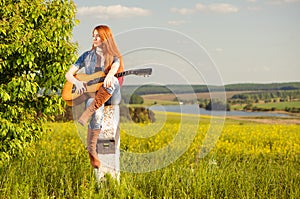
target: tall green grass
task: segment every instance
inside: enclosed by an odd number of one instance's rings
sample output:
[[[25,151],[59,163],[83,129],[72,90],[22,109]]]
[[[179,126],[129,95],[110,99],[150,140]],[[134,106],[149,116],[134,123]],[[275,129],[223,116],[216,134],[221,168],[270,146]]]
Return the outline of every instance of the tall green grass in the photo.
[[[259,103],[254,105],[260,108],[273,108],[273,107],[277,109],[278,110],[284,110],[286,108],[300,108],[300,101],[293,101],[289,102],[281,102],[265,103]]]
[[[300,126],[294,125],[275,125],[239,123],[232,121],[225,124],[223,132],[216,146],[208,155],[201,159],[199,157],[199,149],[204,136],[209,126],[209,118],[202,118],[194,141],[185,153],[173,163],[162,169],[144,173],[121,172],[120,183],[109,176],[98,185],[95,180],[93,171],[90,165],[86,151],[80,139],[73,123],[49,123],[50,132],[43,135],[42,139],[29,149],[23,157],[1,166],[0,171],[0,198],[300,198],[300,161],[299,157],[300,153]],[[171,140],[173,135],[164,128],[159,133],[148,138],[138,139],[125,134],[122,130],[121,139],[121,150],[151,151]],[[174,126],[174,132],[181,119],[175,114],[169,114],[166,125]],[[130,128],[131,123],[123,123],[121,129]]]

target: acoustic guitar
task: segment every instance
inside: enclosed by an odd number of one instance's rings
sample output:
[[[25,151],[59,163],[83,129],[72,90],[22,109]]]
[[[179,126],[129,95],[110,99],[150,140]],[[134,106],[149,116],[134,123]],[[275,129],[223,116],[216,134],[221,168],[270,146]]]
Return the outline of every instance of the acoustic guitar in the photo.
[[[67,103],[68,106],[73,106],[78,105],[83,102],[87,99],[94,96],[96,91],[103,85],[104,80],[106,76],[106,73],[102,72],[97,72],[89,75],[87,74],[75,74],[74,77],[79,80],[82,81],[86,82],[85,87],[86,87],[86,91],[84,93],[80,94],[76,92],[76,88],[75,85],[68,81],[65,84],[62,91],[62,96],[63,100]],[[122,72],[116,74],[115,77],[120,77],[128,75],[132,75],[147,76],[151,75],[152,71],[152,68],[147,68],[143,69],[134,69]]]

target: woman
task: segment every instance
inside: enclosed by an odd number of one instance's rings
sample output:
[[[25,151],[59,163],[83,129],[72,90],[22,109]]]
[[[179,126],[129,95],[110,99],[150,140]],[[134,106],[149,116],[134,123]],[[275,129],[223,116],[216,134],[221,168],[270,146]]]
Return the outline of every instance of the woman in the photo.
[[[114,75],[117,73],[124,71],[122,57],[117,47],[111,31],[109,27],[105,25],[99,25],[94,28],[92,33],[93,41],[92,49],[83,53],[73,65],[66,74],[66,79],[75,85],[77,92],[81,94],[86,90],[85,83],[75,78],[74,75],[78,70],[82,69],[87,74],[92,74],[99,71],[105,72],[106,74],[103,84],[96,92],[94,98],[89,98],[86,102],[86,110],[83,112],[78,121],[83,127],[87,122],[91,116],[91,119],[88,126],[87,143],[87,147],[92,166],[95,168],[100,168],[100,162],[96,150],[97,139],[101,129],[101,125],[103,118],[104,103],[115,104],[119,104],[121,99],[120,88],[123,82],[123,77],[117,79]]]

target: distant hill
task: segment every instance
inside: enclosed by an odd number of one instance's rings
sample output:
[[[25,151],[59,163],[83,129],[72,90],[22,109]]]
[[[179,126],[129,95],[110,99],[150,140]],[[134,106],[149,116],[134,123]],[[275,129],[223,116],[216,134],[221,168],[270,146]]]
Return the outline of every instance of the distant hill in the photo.
[[[290,82],[286,83],[273,83],[263,84],[253,83],[235,84],[231,84],[225,85],[225,90],[228,91],[244,91],[248,90],[252,91],[263,90],[299,90],[300,88],[300,82]]]
[[[190,93],[195,92],[193,93],[224,91],[224,87],[226,91],[255,91],[286,90],[300,90],[300,82],[289,82],[287,83],[268,83],[264,84],[260,83],[246,83],[230,84],[223,86],[225,87],[210,85],[212,86],[202,85],[145,85],[141,86],[135,85],[123,85],[122,89],[122,93],[125,94],[134,93],[138,95],[155,94],[165,94],[174,93],[178,94],[183,93]]]

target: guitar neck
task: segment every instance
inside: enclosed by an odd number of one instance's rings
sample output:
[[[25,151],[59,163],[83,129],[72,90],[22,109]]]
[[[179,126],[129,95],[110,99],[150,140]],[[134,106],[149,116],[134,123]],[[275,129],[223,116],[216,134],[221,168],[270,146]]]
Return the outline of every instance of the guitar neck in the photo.
[[[86,73],[84,77],[77,77],[78,79],[82,81],[82,80],[85,81],[87,86],[91,86],[99,83],[104,82],[105,79],[107,74],[105,74],[102,72],[98,72],[96,73],[88,75]],[[146,76],[151,75],[152,71],[152,68],[146,68],[144,69],[134,69],[126,71],[125,71],[115,74],[115,77],[120,77],[128,75],[140,75]],[[75,93],[76,89],[75,85],[73,84],[71,91],[72,94]]]
[[[120,77],[128,75],[133,75],[131,74],[138,75],[145,75],[143,76],[150,75],[152,73],[152,69],[151,68],[148,68],[144,69],[138,69],[125,71],[115,74],[115,77]],[[104,76],[102,76],[98,78],[96,78],[87,82],[87,85],[97,84],[98,83],[103,82],[106,76],[105,74]]]
[[[116,78],[120,77],[125,76],[130,74],[130,71],[125,71],[115,74],[115,77],[118,77]]]
[[[88,86],[102,82],[105,80],[106,75],[98,78],[96,78],[87,82],[87,84]],[[118,77],[116,78],[124,76],[131,74],[131,72],[129,71],[125,71],[123,72],[122,72],[115,74],[115,77]]]

